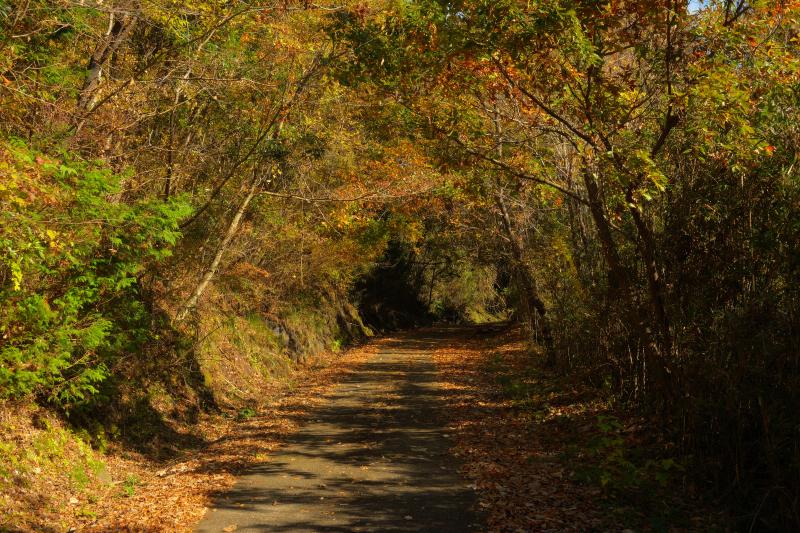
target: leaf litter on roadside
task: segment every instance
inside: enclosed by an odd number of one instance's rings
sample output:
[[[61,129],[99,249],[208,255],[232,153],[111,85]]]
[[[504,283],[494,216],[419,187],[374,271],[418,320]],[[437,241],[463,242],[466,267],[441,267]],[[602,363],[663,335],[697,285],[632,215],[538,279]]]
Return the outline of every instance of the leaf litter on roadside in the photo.
[[[186,453],[167,466],[137,457],[130,458],[110,457],[108,463],[114,463],[114,470],[134,472],[138,480],[134,491],[125,498],[111,492],[95,503],[96,518],[76,521],[76,530],[90,532],[123,531],[149,531],[190,532],[203,516],[214,497],[232,486],[237,475],[252,465],[268,461],[271,452],[280,446],[283,438],[297,429],[310,414],[312,409],[325,401],[324,393],[344,375],[375,353],[378,345],[370,344],[348,351],[324,368],[307,368],[298,378],[299,386],[290,390],[284,390],[260,408],[257,415],[236,420],[219,418],[209,421],[208,433],[216,436],[215,440],[207,447]],[[237,526],[232,523],[226,531],[235,531]]]
[[[442,385],[449,389],[447,414],[454,439],[453,453],[463,460],[463,471],[478,493],[478,505],[489,531],[621,531],[631,527],[638,531],[697,531],[720,530],[708,518],[708,510],[692,501],[691,492],[669,495],[669,487],[654,494],[636,494],[637,489],[615,492],[593,479],[589,483],[578,474],[584,471],[603,471],[597,463],[604,458],[592,454],[605,419],[616,421],[610,406],[599,391],[575,380],[569,382],[540,366],[517,327],[479,339],[473,334],[465,333],[461,343],[451,343],[434,353]],[[631,413],[616,413],[623,418],[610,441],[620,447],[638,445],[647,429]],[[680,517],[661,516],[663,509],[652,509],[652,499]],[[650,486],[638,489],[639,493],[649,492]]]

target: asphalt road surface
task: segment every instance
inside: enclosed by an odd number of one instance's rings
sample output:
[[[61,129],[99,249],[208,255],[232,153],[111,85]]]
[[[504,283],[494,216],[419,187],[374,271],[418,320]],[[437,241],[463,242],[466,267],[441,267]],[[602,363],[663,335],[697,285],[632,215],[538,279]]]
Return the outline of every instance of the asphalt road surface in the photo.
[[[451,337],[446,330],[430,330],[401,336],[385,346],[382,351],[339,384],[329,393],[324,406],[315,410],[311,420],[294,435],[264,463],[240,478],[232,489],[218,499],[197,528],[197,533],[224,532],[298,532],[393,531],[468,532],[482,529],[473,510],[475,495],[458,473],[458,462],[449,454],[450,436],[443,425],[444,395],[448,393],[438,385],[436,369],[431,357],[431,350]]]

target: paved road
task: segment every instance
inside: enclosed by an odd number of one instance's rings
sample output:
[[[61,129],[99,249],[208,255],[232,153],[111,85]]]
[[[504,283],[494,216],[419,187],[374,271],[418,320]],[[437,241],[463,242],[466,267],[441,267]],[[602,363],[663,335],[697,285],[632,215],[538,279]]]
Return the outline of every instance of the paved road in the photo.
[[[466,532],[481,529],[471,509],[474,504],[473,493],[458,474],[458,465],[448,453],[449,437],[442,424],[443,395],[447,393],[438,386],[435,366],[431,359],[431,349],[450,340],[445,329],[402,336],[391,342],[376,356],[334,388],[323,407],[316,410],[311,422],[295,434],[266,462],[240,478],[232,490],[219,499],[198,527],[198,533],[227,531],[248,532],[294,532],[397,531]]]

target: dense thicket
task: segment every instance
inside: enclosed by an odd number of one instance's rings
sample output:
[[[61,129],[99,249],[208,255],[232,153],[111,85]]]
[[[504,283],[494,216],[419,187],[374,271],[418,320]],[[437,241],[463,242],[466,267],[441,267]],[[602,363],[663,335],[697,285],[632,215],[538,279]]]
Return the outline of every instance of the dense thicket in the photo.
[[[108,377],[149,374],[159,357],[167,369],[208,344],[229,342],[213,332],[248,328],[259,334],[259,343],[295,358],[366,334],[350,295],[353,280],[372,268],[392,233],[403,239],[403,218],[382,216],[392,207],[435,187],[435,180],[422,180],[429,171],[406,145],[372,136],[355,110],[365,106],[356,94],[344,91],[330,76],[331,61],[342,52],[319,30],[325,11],[302,5],[251,2],[79,3],[58,0],[7,2],[0,6],[2,59],[1,225],[0,312],[0,389],[4,397],[36,396],[67,408],[91,400]],[[210,365],[224,348],[207,356]]]
[[[474,2],[420,1],[325,5],[286,2],[13,0],[0,4],[0,393],[5,398],[35,397],[69,410],[97,400],[108,383],[150,375],[159,363],[174,370],[199,359],[207,384],[238,328],[272,350],[296,358],[370,333],[362,318],[377,328],[407,326],[436,318],[477,321],[510,316],[525,322],[551,366],[565,372],[586,371],[611,398],[640,411],[744,509],[743,523],[767,529],[800,527],[800,182],[798,171],[800,80],[800,7],[791,2],[742,0],[619,2],[563,0]]]
[[[696,3],[667,0],[652,2],[552,2],[417,2],[375,11],[356,11],[340,16],[332,34],[354,45],[342,78],[353,85],[365,84],[415,118],[416,134],[425,137],[440,166],[461,175],[474,204],[475,233],[502,243],[495,260],[502,258],[552,363],[566,371],[589,366],[616,398],[649,414],[694,461],[713,475],[722,494],[738,496],[747,526],[782,529],[800,526],[800,343],[798,290],[800,227],[800,182],[798,178],[798,105],[800,101],[797,5],[785,2],[716,1]]]

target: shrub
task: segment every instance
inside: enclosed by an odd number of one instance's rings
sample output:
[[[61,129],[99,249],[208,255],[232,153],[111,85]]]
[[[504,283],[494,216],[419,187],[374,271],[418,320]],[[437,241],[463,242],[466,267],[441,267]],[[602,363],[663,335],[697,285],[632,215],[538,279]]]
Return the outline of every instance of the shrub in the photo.
[[[0,173],[5,177],[0,186],[0,322],[0,398],[38,394],[63,407],[86,400],[109,374],[109,366],[117,355],[139,343],[147,335],[144,326],[147,315],[137,277],[146,265],[168,256],[179,235],[177,222],[190,211],[182,200],[124,203],[116,201],[122,177],[102,164],[64,154],[54,157],[35,151],[19,140],[0,144]]]

